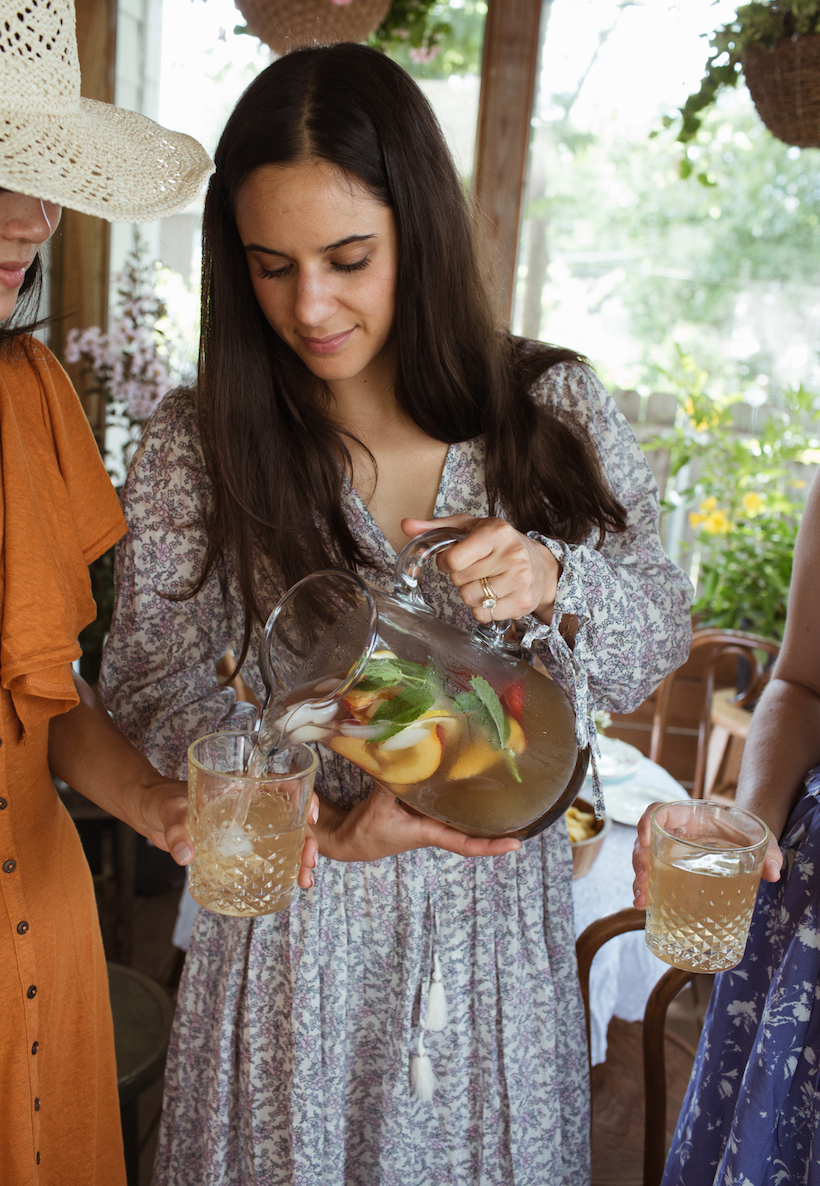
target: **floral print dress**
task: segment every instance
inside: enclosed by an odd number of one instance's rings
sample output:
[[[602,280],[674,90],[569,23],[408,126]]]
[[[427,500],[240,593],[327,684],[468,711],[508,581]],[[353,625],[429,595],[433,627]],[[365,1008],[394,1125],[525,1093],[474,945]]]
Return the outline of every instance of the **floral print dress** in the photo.
[[[692,1074],[666,1167],[662,1186],[820,1186],[820,888],[820,766],[806,775],[805,790],[785,826],[781,843],[785,861],[778,883],[761,882],[744,958],[737,967],[720,974],[715,981]]]
[[[583,1186],[589,1181],[589,1118],[586,1047],[574,952],[570,852],[565,827],[558,825],[501,858],[469,859],[428,848],[364,864],[318,859],[314,886],[277,914],[247,921],[199,911],[182,981],[166,1074],[166,1094],[154,1182],[159,1186]],[[209,491],[189,395],[171,395],[158,410],[135,457],[124,494],[129,531],[117,561],[118,601],[104,662],[102,695],[125,732],[167,773],[184,777],[186,748],[194,737],[225,727],[245,709],[216,680],[214,664],[230,646],[238,654],[242,623],[241,599],[229,556],[193,598],[175,602],[162,595],[189,588],[204,554]],[[520,622],[526,654],[537,654],[577,701],[579,740],[586,743],[591,706],[624,711],[639,703],[689,651],[689,581],[664,555],[657,536],[657,489],[634,437],[610,397],[586,367],[562,364],[547,372],[532,393],[588,429],[630,522],[627,532],[577,546],[544,539],[563,566],[553,623]],[[434,514],[488,514],[481,439],[449,447]],[[365,578],[387,587],[396,556],[349,483],[343,501],[351,527],[376,559]],[[347,807],[368,793],[372,782],[360,770],[320,745],[319,790]],[[466,629],[474,619],[446,577],[430,565],[424,594],[439,616]],[[425,1028],[434,951],[440,961],[449,1012],[444,1030]],[[412,1093],[410,1067],[422,1039],[438,1083],[429,1103]],[[557,630],[563,613],[579,618],[573,652]],[[242,674],[261,697],[261,679],[253,656]],[[284,590],[270,585],[271,608]]]

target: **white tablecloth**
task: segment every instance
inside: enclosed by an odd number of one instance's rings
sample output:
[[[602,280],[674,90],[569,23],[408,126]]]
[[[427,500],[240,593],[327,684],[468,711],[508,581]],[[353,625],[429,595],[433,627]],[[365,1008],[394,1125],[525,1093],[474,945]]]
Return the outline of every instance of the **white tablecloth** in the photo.
[[[656,958],[647,950],[643,930],[615,937],[603,946],[593,961],[590,977],[591,1048],[593,1065],[602,1062],[606,1056],[606,1036],[609,1022],[614,1015],[629,1022],[642,1019],[647,999],[653,986],[669,966]],[[636,828],[614,823],[590,872],[573,883],[576,938],[594,920],[632,905],[633,872],[631,858]],[[657,788],[659,802],[679,798],[686,792],[664,769],[647,759],[643,759],[632,780],[636,784]]]

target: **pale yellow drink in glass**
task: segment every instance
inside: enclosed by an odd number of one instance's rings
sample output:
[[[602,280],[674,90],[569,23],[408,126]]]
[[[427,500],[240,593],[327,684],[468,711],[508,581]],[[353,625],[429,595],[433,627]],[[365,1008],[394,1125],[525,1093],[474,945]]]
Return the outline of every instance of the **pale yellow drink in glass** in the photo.
[[[646,943],[651,951],[666,963],[693,972],[715,972],[736,966],[743,957],[769,835],[766,825],[755,816],[739,808],[704,800],[681,800],[655,808],[650,827],[650,877],[647,889]]]
[[[196,855],[188,870],[191,895],[203,906],[218,913],[243,917],[272,913],[287,906],[294,895],[317,765],[316,755],[302,744],[270,756],[256,774],[246,772],[257,734],[234,732],[210,735],[193,743],[189,750],[189,825]]]

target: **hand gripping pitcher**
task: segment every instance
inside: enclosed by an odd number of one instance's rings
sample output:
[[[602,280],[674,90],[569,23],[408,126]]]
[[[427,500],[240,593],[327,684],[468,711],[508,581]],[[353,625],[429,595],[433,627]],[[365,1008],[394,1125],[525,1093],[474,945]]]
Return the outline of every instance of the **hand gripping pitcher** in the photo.
[[[260,756],[291,745],[320,742],[360,767],[412,808],[476,837],[532,837],[557,819],[578,793],[587,768],[588,751],[576,748],[574,711],[560,686],[521,660],[518,647],[507,638],[510,622],[494,622],[468,632],[438,620],[419,592],[420,571],[431,557],[465,537],[465,533],[439,527],[409,542],[397,559],[393,594],[386,593],[350,572],[338,569],[322,570],[297,582],[280,600],[265,625],[261,665],[270,687],[259,735]]]

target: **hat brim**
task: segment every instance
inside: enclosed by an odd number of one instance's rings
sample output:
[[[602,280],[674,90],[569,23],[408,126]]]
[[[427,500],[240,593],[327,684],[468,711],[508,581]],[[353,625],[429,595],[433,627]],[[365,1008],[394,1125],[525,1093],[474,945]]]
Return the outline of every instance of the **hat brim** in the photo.
[[[77,110],[59,114],[4,111],[0,99],[0,186],[111,221],[134,222],[152,221],[184,210],[198,194],[215,166],[206,151],[193,137],[165,129],[145,116],[99,101],[81,98]]]

